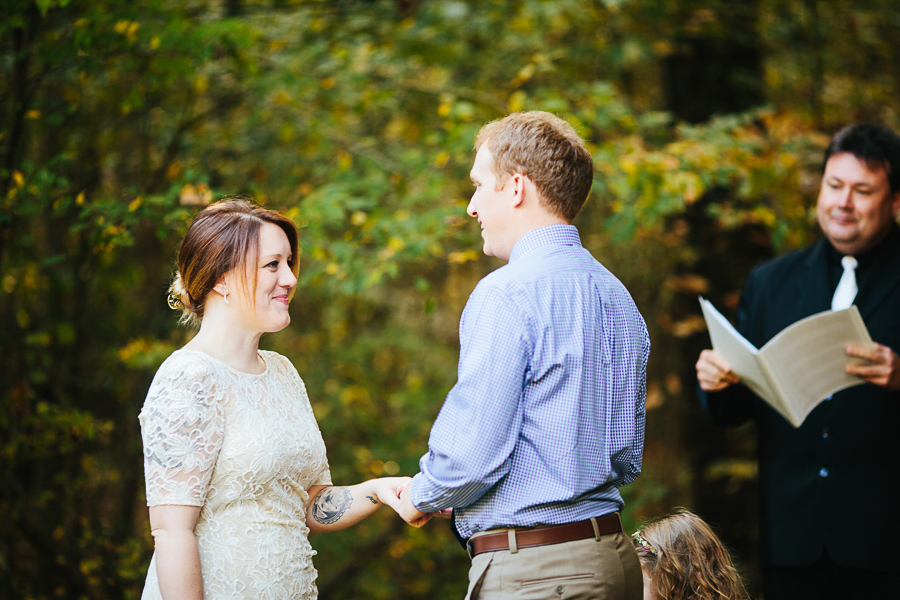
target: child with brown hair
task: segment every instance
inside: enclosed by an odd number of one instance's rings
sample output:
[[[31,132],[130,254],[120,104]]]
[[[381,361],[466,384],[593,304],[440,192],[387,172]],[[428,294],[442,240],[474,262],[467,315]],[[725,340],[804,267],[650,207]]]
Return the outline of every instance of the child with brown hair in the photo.
[[[632,540],[640,560],[644,579],[644,600],[749,600],[749,596],[727,550],[719,538],[702,518],[683,508],[678,508],[671,514],[654,520],[632,535]]]

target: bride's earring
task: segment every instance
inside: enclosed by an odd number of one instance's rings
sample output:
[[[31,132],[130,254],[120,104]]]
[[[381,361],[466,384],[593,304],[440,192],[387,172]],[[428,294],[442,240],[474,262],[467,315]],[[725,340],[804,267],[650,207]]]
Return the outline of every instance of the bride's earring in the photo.
[[[225,303],[228,304],[229,304],[228,297],[227,299],[228,294],[227,290],[223,292],[223,298]]]

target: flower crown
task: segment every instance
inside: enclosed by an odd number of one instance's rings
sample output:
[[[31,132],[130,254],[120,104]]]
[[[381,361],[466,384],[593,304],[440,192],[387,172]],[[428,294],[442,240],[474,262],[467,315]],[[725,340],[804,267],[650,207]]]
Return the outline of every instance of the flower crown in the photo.
[[[643,536],[641,536],[639,531],[634,533],[631,537],[647,552],[655,557],[659,554],[657,549],[650,544]]]

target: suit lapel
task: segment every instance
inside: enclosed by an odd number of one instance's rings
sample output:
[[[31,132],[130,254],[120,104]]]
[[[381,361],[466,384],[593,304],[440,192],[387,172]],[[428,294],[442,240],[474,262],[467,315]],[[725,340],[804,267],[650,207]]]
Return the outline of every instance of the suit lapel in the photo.
[[[893,290],[900,284],[900,253],[892,253],[877,261],[870,267],[872,271],[866,280],[864,288],[860,289],[855,303],[860,311],[863,320],[867,320],[879,307]]]
[[[797,281],[799,298],[803,298],[806,305],[806,315],[810,315],[830,309],[832,292],[830,288],[829,271],[826,243],[823,238],[814,245],[804,263],[804,267]]]

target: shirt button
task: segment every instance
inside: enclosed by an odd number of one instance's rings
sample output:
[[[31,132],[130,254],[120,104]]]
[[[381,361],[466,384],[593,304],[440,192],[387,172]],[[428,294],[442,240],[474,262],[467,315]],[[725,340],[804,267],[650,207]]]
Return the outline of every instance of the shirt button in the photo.
[[[557,585],[555,589],[556,593],[561,595],[562,594],[564,593],[565,589],[566,588],[562,585]]]
[[[822,433],[822,438],[824,439],[828,439],[830,434],[828,427],[824,427]]]
[[[819,476],[823,478],[828,477],[829,475],[829,471],[827,468],[823,467],[819,470]]]

